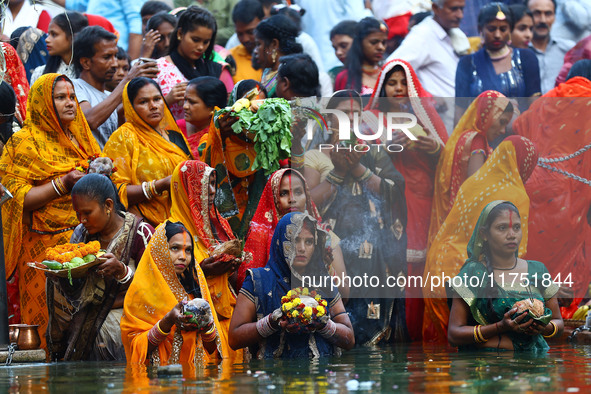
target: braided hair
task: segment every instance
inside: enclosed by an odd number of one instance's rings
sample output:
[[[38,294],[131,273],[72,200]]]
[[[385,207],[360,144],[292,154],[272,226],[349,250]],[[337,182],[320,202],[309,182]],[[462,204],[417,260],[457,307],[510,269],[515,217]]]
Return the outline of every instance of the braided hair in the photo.
[[[504,211],[508,210],[516,213],[518,217],[520,217],[518,209],[512,204],[505,202],[493,208],[489,214],[485,222],[479,230],[483,234],[489,234],[492,224],[500,215]],[[482,253],[487,271],[487,277],[494,278],[494,269],[492,263],[492,255],[487,241],[483,241]],[[498,288],[490,284],[485,287],[485,295],[487,299],[487,307],[491,316],[496,316],[496,313],[493,307],[492,300],[498,296]],[[498,316],[496,317],[500,318],[503,316]]]
[[[264,20],[258,24],[255,30],[256,37],[262,40],[267,47],[275,39],[277,39],[279,44],[279,50],[283,56],[302,52],[303,50],[301,44],[297,43],[296,39],[298,35],[298,31],[297,27],[289,17],[279,14]]]

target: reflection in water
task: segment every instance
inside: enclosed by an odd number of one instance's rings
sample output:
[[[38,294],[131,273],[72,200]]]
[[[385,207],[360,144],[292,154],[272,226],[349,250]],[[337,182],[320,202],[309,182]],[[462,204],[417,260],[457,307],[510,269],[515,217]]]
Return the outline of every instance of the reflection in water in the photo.
[[[188,366],[178,366],[156,369],[141,366],[127,367],[123,364],[85,362],[21,365],[0,368],[0,391],[12,393],[77,392],[147,393],[161,390],[209,392],[237,391],[241,394],[282,392],[333,393],[356,389],[366,392],[469,392],[486,393],[504,391],[552,391],[591,392],[591,365],[587,362],[591,357],[591,346],[555,346],[547,354],[515,354],[511,352],[451,352],[447,349],[414,344],[375,348],[358,348],[338,358],[311,361],[307,360],[264,360],[231,366],[223,364],[194,369]]]

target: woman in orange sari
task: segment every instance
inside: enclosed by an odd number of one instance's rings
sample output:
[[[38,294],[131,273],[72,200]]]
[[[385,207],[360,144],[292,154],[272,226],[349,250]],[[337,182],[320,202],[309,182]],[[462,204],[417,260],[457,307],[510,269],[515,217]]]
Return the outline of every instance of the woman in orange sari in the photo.
[[[423,275],[427,251],[427,242],[434,187],[435,169],[440,153],[448,138],[445,126],[435,108],[432,95],[423,88],[410,64],[400,59],[394,59],[382,67],[373,93],[367,108],[384,112],[405,112],[409,110],[417,117],[418,124],[415,128],[421,129],[425,135],[419,135],[417,141],[413,143],[401,132],[393,142],[404,146],[403,152],[393,152],[390,156],[395,167],[405,178],[405,192],[408,214],[407,230],[408,238],[407,251],[408,275]],[[421,340],[423,302],[420,289],[408,287],[406,297],[406,315],[407,325],[412,340]]]
[[[38,79],[31,90],[28,103],[29,114],[22,129],[11,137],[4,148],[0,164],[1,183],[15,196],[2,206],[6,276],[10,285],[19,287],[22,323],[38,324],[44,348],[48,316],[45,298],[45,273],[26,266],[26,262],[43,261],[47,248],[69,242],[72,231],[78,223],[69,193],[73,186],[85,174],[73,169],[81,162],[86,162],[90,157],[100,154],[100,149],[93,136],[76,99],[72,83],[67,77],[57,74],[47,74]]]
[[[558,294],[561,305],[561,312],[564,319],[569,319],[576,310],[582,298],[586,296],[591,278],[591,229],[589,213],[591,204],[590,182],[591,162],[590,140],[588,131],[591,127],[591,118],[581,115],[588,111],[588,103],[591,96],[591,81],[587,78],[575,76],[551,90],[535,103],[515,121],[514,129],[517,133],[530,139],[535,143],[540,155],[540,161],[526,187],[531,200],[530,215],[530,233],[527,259],[543,260],[554,279],[565,281]]]
[[[519,256],[525,255],[527,244],[527,227],[529,212],[529,199],[524,185],[537,163],[537,152],[532,142],[526,138],[518,136],[510,136],[499,145],[480,169],[462,184],[459,189],[453,206],[429,249],[423,279],[426,283],[422,290],[425,300],[425,310],[423,322],[423,340],[430,342],[447,343],[447,326],[449,319],[449,308],[447,304],[446,283],[437,284],[434,278],[443,276],[452,278],[459,273],[467,258],[467,246],[481,212],[488,203],[501,199],[511,200],[520,212],[522,222],[523,240],[519,249]]]
[[[182,222],[193,236],[195,245],[194,252],[195,259],[207,278],[207,283],[220,325],[219,333],[222,349],[222,356],[234,362],[242,362],[243,350],[233,351],[228,344],[228,331],[230,322],[236,302],[236,294],[231,283],[235,283],[236,277],[236,271],[242,262],[239,258],[227,261],[209,256],[213,248],[225,242],[236,239],[227,221],[221,217],[214,204],[216,189],[215,185],[216,177],[215,171],[203,162],[191,160],[179,164],[173,173],[171,183],[171,197],[172,201],[171,220]]]
[[[506,127],[513,115],[513,107],[508,98],[498,92],[489,90],[482,93],[473,101],[456,126],[440,156],[437,166],[435,177],[435,186],[428,241],[432,242],[451,209],[459,189],[463,182],[480,168],[492,152],[490,143],[505,132]]]
[[[112,158],[117,169],[111,178],[117,187],[121,203],[131,212],[143,217],[154,227],[165,221],[170,215],[171,200],[169,194],[171,174],[177,164],[191,157],[188,142],[181,132],[165,102],[159,87],[153,80],[143,77],[135,78],[126,85],[123,94],[123,107],[127,121],[111,135],[103,150],[104,155]]]
[[[191,236],[182,224],[167,221],[158,227],[143,255],[124,300],[124,312],[121,322],[122,339],[128,363],[137,364],[168,365],[182,363],[191,363],[197,366],[218,359],[221,354],[221,345],[219,337],[220,328],[203,272],[193,256],[193,244]],[[199,328],[189,322],[191,315],[184,315],[182,311],[185,303],[195,298],[201,298],[209,303],[214,322],[203,328]]]

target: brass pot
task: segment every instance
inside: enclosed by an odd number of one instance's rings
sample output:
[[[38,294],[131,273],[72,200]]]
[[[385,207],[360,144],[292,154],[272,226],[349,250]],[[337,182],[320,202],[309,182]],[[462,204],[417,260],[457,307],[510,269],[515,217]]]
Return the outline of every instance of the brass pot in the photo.
[[[38,349],[41,343],[40,337],[38,331],[38,325],[17,324],[9,325],[9,334],[10,342],[12,343],[16,342],[19,350],[31,350]]]

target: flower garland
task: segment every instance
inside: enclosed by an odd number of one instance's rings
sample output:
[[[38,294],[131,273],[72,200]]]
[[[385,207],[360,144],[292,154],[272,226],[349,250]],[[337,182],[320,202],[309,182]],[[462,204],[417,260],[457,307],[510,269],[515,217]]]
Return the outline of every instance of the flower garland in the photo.
[[[87,244],[83,243],[73,244],[68,243],[49,248],[46,253],[46,259],[56,261],[62,263],[70,262],[74,257],[78,257],[82,258],[90,254],[96,255],[100,249],[100,241],[92,241]]]
[[[312,324],[315,321],[319,319],[327,313],[327,307],[328,303],[315,290],[311,291],[307,288],[297,288],[289,291],[286,295],[282,297],[282,304],[281,309],[285,316],[287,316],[291,323],[299,323],[305,326]]]

